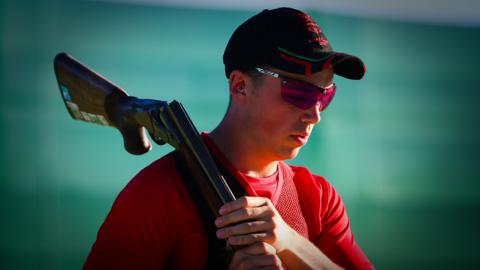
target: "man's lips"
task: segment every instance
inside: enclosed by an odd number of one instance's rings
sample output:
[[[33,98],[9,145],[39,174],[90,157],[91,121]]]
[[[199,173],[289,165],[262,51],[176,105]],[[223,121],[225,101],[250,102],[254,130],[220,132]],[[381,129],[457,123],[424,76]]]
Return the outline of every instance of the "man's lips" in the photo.
[[[295,133],[290,136],[293,137],[295,141],[303,145],[304,144],[308,141],[308,138],[310,134],[305,132],[300,132],[302,133]]]

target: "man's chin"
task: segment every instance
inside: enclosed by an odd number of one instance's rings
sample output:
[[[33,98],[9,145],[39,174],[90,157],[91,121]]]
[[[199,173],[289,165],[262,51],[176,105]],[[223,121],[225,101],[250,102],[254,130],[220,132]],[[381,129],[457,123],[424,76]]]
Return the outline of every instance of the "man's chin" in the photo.
[[[301,148],[302,147],[296,147],[294,148],[284,152],[281,156],[281,160],[289,160],[294,158],[298,155]]]

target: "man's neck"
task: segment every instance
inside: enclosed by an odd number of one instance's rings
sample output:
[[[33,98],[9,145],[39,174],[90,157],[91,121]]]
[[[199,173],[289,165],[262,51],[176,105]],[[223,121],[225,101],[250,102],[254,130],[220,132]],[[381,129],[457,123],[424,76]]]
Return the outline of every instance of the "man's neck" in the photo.
[[[209,135],[221,151],[232,164],[241,172],[249,176],[258,177],[264,177],[272,175],[276,172],[278,164],[278,160],[273,160],[265,155],[256,151],[256,147],[250,140],[249,136],[245,136],[245,131],[239,130],[238,126],[228,125],[228,121],[222,121]]]

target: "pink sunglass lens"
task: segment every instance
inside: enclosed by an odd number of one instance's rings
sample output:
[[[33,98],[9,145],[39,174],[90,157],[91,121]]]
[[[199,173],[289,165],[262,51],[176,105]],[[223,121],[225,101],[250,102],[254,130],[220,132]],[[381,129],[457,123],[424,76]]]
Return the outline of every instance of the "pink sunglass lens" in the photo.
[[[291,88],[284,87],[282,90],[282,96],[284,100],[293,105],[301,109],[307,109],[314,105],[317,101],[319,98],[319,94],[321,93],[312,92],[308,92]]]
[[[318,87],[299,81],[290,80],[284,82],[282,86],[282,98],[289,103],[301,109],[306,109],[310,108],[314,105],[319,101],[320,101],[321,106],[320,110],[323,111],[329,104],[333,98],[335,91],[335,86],[327,90],[327,91],[324,95]]]

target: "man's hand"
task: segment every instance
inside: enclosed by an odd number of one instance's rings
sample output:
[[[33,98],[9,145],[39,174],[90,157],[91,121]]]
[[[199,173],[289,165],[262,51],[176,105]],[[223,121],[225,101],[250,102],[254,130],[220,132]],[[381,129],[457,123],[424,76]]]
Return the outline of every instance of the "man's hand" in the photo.
[[[342,269],[336,265],[312,243],[294,231],[281,217],[269,199],[261,197],[242,197],[234,201],[227,203],[221,207],[219,211],[221,216],[216,219],[215,223],[218,228],[217,233],[217,237],[223,239],[228,239],[228,243],[235,246],[241,245],[248,246],[236,251],[229,269],[245,269],[254,268],[258,265],[265,265],[262,263],[267,263],[278,262],[275,264],[267,264],[275,269],[279,269],[283,263],[290,269]],[[259,249],[258,245],[262,245]]]
[[[262,242],[258,242],[240,249],[236,250],[230,263],[229,270],[255,269],[259,268],[264,269],[282,269],[282,262],[276,254],[276,250],[270,245],[266,243]]]
[[[269,199],[261,197],[242,197],[234,201],[227,203],[221,207],[219,211],[222,216],[218,217],[215,222],[216,226],[220,228],[217,232],[217,237],[221,239],[228,239],[228,243],[232,245],[251,245],[257,242],[264,242],[270,244],[276,251],[276,253],[282,252],[295,235],[293,229],[285,223]]]

